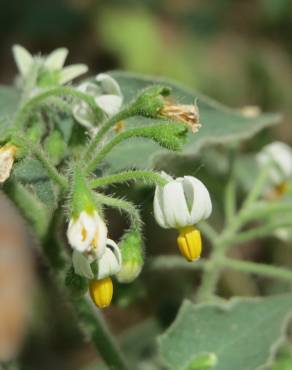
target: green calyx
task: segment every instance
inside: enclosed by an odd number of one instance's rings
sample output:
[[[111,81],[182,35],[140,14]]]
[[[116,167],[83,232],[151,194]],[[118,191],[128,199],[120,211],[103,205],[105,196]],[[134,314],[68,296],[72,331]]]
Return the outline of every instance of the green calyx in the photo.
[[[82,172],[79,168],[75,168],[74,173],[72,191],[71,214],[74,219],[78,217],[83,210],[89,214],[91,214],[96,210],[96,206],[94,196],[92,192],[88,186],[85,178]]]
[[[133,115],[138,115],[155,118],[158,117],[160,111],[165,104],[164,97],[170,95],[171,89],[164,86],[156,85],[147,88],[138,96],[132,106]]]
[[[53,130],[46,139],[44,145],[44,147],[53,163],[57,165],[64,157],[66,150],[66,145],[64,140],[61,134],[58,130]]]

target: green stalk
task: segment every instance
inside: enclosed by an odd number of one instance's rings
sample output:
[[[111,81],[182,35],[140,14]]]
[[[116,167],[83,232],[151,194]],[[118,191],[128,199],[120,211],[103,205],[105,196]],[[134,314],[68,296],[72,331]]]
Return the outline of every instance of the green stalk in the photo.
[[[160,185],[161,186],[165,185],[167,182],[159,173],[150,171],[138,171],[132,170],[134,171],[127,171],[112,175],[102,177],[90,181],[91,188],[94,188],[106,186],[112,184],[129,182],[130,181],[142,181],[148,184]]]
[[[108,131],[118,122],[128,118],[132,115],[132,111],[130,108],[126,108],[110,118],[103,124],[101,125],[99,130],[95,136],[91,141],[88,146],[85,152],[84,157],[85,160],[89,160],[93,155],[94,152],[95,154],[96,149]]]
[[[130,221],[131,223],[131,227],[135,230],[140,230],[141,228],[142,222],[139,211],[137,209],[131,202],[126,201],[122,199],[119,199],[108,196],[101,194],[97,193],[95,194],[97,202],[112,207],[119,209],[121,211],[126,212],[129,216]]]
[[[39,106],[42,102],[51,97],[62,96],[68,96],[84,101],[90,108],[93,112],[97,118],[101,118],[103,114],[100,108],[97,106],[93,97],[77,90],[69,87],[56,87],[58,88],[53,88],[44,92],[40,93],[24,103],[21,107],[17,112],[12,125],[13,129],[17,132],[25,123],[29,116],[32,110]]]
[[[232,269],[243,272],[252,273],[262,276],[266,277],[270,277],[275,279],[284,280],[292,282],[292,271],[283,268],[265,264],[252,262],[250,261],[245,261],[232,259],[225,257],[219,263],[224,267]]]

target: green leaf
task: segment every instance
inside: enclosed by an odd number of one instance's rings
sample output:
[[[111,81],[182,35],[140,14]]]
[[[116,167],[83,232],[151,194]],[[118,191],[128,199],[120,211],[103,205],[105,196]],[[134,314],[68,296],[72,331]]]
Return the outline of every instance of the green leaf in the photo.
[[[192,362],[195,357],[208,353],[213,353],[218,360],[218,364],[213,368],[217,370],[258,370],[271,364],[277,349],[284,337],[286,327],[292,311],[292,294],[287,294],[258,299],[232,299],[229,303],[221,304],[204,304],[196,305],[188,301],[184,302],[176,319],[166,333],[159,337],[160,351],[168,369],[175,370],[185,370]]]
[[[180,85],[164,80],[146,77],[119,71],[109,72],[120,84],[126,103],[136,96],[140,90],[154,83],[168,86],[172,88],[172,92],[171,96],[179,103],[186,104],[193,104],[196,100],[200,113],[200,119],[202,126],[198,133],[194,134],[189,131],[187,144],[183,146],[182,154],[192,155],[196,153],[204,146],[211,144],[231,142],[235,140],[239,140],[248,139],[264,128],[279,122],[281,117],[277,114],[263,114],[253,118],[248,118],[244,116],[238,111],[226,107],[205,96]],[[108,155],[107,160],[111,168],[112,172],[128,167],[144,168],[149,167],[153,164],[153,159],[162,153],[168,153],[153,143],[146,143],[140,140],[133,140],[133,141],[121,144]],[[127,121],[127,127],[135,127],[141,125],[150,124],[154,123],[153,119],[149,119],[141,117],[136,117]],[[154,121],[160,124],[160,120]]]
[[[43,203],[48,207],[53,208],[56,204],[56,196],[52,182],[47,175],[46,171],[38,160],[29,158],[24,159],[17,163],[14,167],[13,175],[16,180],[24,184],[30,185],[34,192]]]

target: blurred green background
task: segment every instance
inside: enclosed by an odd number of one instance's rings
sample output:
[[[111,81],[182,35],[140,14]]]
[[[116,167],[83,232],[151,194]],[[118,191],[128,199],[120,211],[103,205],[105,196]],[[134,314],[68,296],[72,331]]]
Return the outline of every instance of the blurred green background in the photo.
[[[16,72],[10,47],[18,42],[33,53],[48,53],[57,47],[66,46],[70,51],[68,63],[82,62],[89,65],[91,75],[114,68],[167,77],[178,81],[235,108],[240,108],[247,105],[258,105],[265,111],[279,111],[284,113],[283,124],[273,129],[272,136],[290,142],[292,134],[290,127],[292,115],[292,0],[143,0],[106,1],[90,0],[2,0],[0,7],[0,83],[12,83]],[[42,282],[49,294],[50,302],[41,293],[37,300],[32,332],[23,355],[24,370],[78,369],[97,359],[94,350],[81,340],[73,318],[50,283],[47,275],[41,268]],[[124,288],[119,287],[120,295],[117,299],[126,310],[113,308],[106,312],[111,324],[117,332],[142,320],[154,312],[161,320],[162,324],[167,325],[174,315],[183,296],[197,284],[194,276],[190,279],[189,272],[173,277],[167,273],[160,278],[160,292],[157,292],[156,281],[149,273],[147,286],[142,286],[141,281]],[[285,370],[292,368],[289,348],[274,370]],[[154,250],[151,240],[151,234],[156,232],[153,220],[148,222],[149,251]],[[157,328],[151,321],[147,330],[152,341]],[[160,233],[166,242],[173,243],[173,235]],[[151,199],[151,194],[144,189],[140,189],[144,199]],[[158,293],[161,298],[160,305],[152,303]],[[152,351],[150,347],[141,343],[144,351]],[[169,297],[169,285],[171,285],[173,295]],[[150,204],[146,212],[150,212]]]

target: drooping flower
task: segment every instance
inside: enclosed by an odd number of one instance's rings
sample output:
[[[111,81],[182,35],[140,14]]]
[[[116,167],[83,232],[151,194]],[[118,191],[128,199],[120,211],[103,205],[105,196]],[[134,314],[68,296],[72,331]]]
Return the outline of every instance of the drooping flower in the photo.
[[[10,176],[14,161],[16,156],[17,148],[17,147],[9,143],[0,148],[0,183],[4,183]]]
[[[270,183],[268,186],[273,189],[280,195],[284,193],[287,188],[287,184],[288,180],[292,177],[292,151],[290,147],[285,143],[276,141],[272,143],[265,146],[256,157],[258,165],[262,168],[266,166],[271,162],[271,166],[268,175],[268,179]]]
[[[119,272],[121,268],[121,264],[122,260],[120,250],[116,243],[112,239],[107,239],[107,243],[104,254],[97,260],[97,275],[96,279],[92,280],[89,285],[89,289],[91,297],[93,301],[98,308],[104,308],[110,305],[112,299],[113,293],[113,286],[112,282],[111,277]]]
[[[110,117],[118,113],[121,108],[123,100],[123,96],[120,88],[116,80],[111,77],[110,75],[102,73],[97,75],[94,81],[86,82],[81,84],[78,88],[79,91],[86,93],[94,97],[96,104],[106,115],[106,116]],[[85,102],[80,102],[74,106],[73,111],[74,117],[79,123],[87,128],[93,128],[94,126],[93,122],[94,118],[91,111]]]
[[[102,255],[98,261],[98,269],[97,278],[99,279],[103,279],[103,278],[112,276],[116,274],[120,271],[121,267],[122,259],[120,249],[116,243],[112,240],[107,238],[107,242],[104,254]]]
[[[201,253],[201,238],[200,233],[194,225],[203,220],[207,219],[210,215],[212,211],[212,205],[209,193],[206,187],[201,181],[194,177],[190,176],[184,176],[186,177],[174,179],[168,178],[168,183],[163,186],[157,186],[154,198],[154,212],[155,218],[159,225],[164,228],[175,228],[179,230],[179,235],[177,239],[178,246],[183,256],[188,260],[193,261],[199,258]]]
[[[71,218],[68,226],[67,233],[68,240],[73,249],[75,249],[81,253],[85,253],[91,256],[99,258],[104,254],[106,246],[107,240],[107,228],[103,220],[100,216],[97,211],[90,212],[82,211],[77,218]]]
[[[19,45],[13,45],[13,51],[14,59],[19,71],[21,78],[24,82],[29,78],[31,73],[35,74],[35,88],[34,93],[41,88],[48,88],[65,84],[87,72],[88,68],[85,64],[75,64],[70,66],[64,67],[65,60],[68,54],[68,49],[64,48],[60,48],[55,50],[46,57],[32,55],[23,47]]]

